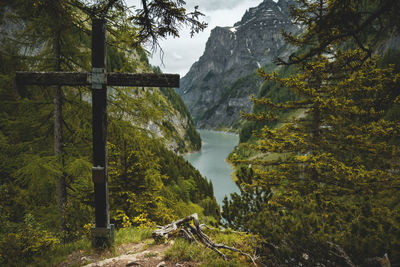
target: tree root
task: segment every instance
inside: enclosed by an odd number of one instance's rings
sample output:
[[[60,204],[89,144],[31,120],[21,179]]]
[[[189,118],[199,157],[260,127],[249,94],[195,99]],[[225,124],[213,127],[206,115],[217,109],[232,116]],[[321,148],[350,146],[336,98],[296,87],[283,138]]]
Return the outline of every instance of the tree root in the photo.
[[[218,244],[211,241],[209,237],[203,232],[201,228],[206,227],[204,228],[212,229],[204,224],[200,225],[199,222],[197,212],[191,215],[178,220],[164,226],[159,226],[152,234],[155,241],[159,241],[168,239],[169,237],[178,233],[183,236],[191,242],[201,243],[207,247],[214,251],[225,260],[227,260],[226,255],[221,252],[220,249],[226,249],[235,252],[237,252],[244,256],[249,257],[256,266],[256,257],[251,256],[250,254],[246,253],[239,249],[222,244]],[[193,225],[189,223],[193,221]]]

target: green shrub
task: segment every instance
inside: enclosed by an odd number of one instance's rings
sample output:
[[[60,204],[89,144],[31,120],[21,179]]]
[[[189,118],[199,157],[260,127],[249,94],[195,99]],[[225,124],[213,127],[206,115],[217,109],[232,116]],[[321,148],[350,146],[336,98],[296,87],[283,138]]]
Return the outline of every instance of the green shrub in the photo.
[[[245,266],[249,266],[253,264],[248,258],[243,256],[238,253],[222,249],[220,250],[227,256],[228,260],[223,260],[217,253],[201,244],[193,243],[189,243],[188,241],[181,239],[176,239],[174,245],[165,252],[165,260],[169,260],[179,262],[189,261],[198,263],[201,266],[230,266],[234,267]],[[251,240],[248,235],[233,233],[228,231],[224,232],[221,232],[217,229],[213,230],[208,230],[207,233],[214,242],[219,243],[223,243],[227,245],[247,251],[251,250],[250,246]]]
[[[19,228],[16,232],[6,233],[1,236],[0,241],[0,263],[9,266],[20,266],[31,261],[33,257],[41,254],[58,244],[59,240],[52,234],[41,228],[35,221],[31,214],[26,215],[24,223]]]

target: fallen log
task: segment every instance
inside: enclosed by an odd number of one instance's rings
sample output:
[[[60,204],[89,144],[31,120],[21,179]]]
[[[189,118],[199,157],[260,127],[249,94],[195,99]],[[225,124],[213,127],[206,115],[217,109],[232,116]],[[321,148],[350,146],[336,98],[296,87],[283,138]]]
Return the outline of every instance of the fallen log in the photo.
[[[256,257],[251,256],[250,254],[246,253],[239,249],[222,244],[215,243],[203,232],[201,228],[203,227],[210,228],[204,224],[200,225],[199,222],[197,212],[191,215],[178,220],[164,226],[158,226],[158,228],[152,232],[152,236],[155,241],[159,242],[165,240],[174,235],[180,234],[190,241],[193,242],[201,243],[214,251],[225,260],[227,260],[226,255],[221,252],[220,249],[226,249],[231,251],[240,253],[242,255],[250,258],[256,266]],[[191,221],[193,224],[192,226]]]
[[[154,240],[158,241],[168,239],[168,237],[175,234],[179,232],[180,229],[178,227],[193,220],[198,222],[198,215],[195,213],[191,215],[178,220],[164,226],[156,226],[159,228],[152,232],[152,236]]]

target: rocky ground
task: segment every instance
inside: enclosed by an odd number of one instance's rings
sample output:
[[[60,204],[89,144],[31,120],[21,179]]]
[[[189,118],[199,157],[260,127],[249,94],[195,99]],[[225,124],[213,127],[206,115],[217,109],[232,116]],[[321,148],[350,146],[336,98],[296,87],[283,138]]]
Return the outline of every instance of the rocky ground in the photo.
[[[196,266],[196,263],[186,262],[175,262],[164,260],[165,251],[172,245],[171,241],[165,244],[154,244],[152,238],[138,243],[123,244],[111,251],[107,251],[99,253],[95,253],[88,255],[83,251],[77,251],[70,255],[66,261],[56,267],[73,266],[98,267],[123,267],[127,266],[150,267],[166,267],[179,266],[181,267]]]

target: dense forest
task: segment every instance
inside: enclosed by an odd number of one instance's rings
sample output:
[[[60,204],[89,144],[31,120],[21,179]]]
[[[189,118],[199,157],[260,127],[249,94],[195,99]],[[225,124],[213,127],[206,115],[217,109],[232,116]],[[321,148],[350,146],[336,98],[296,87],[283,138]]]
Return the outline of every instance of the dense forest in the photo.
[[[253,96],[254,112],[242,116],[249,121],[241,130],[241,144],[229,157],[237,167],[236,178],[242,194],[233,194],[231,200],[225,198],[222,213],[226,226],[258,234],[260,238],[260,255],[268,266],[390,266],[388,259],[394,267],[400,265],[399,129],[400,60],[399,41],[399,1],[329,1],[320,0],[316,1],[297,1],[291,8],[292,20],[304,28],[301,34],[282,33],[286,41],[298,49],[287,59],[276,59],[277,69],[267,66],[258,70],[258,75],[265,80],[258,96]]]
[[[157,39],[167,34],[173,34],[179,24],[174,23],[177,16],[181,23],[193,24],[193,29],[199,29],[201,25],[194,25],[196,21],[186,22],[192,17],[176,6],[160,7],[170,14],[171,24],[160,24],[161,32],[141,26],[141,32],[130,18],[124,2],[110,1],[101,1],[94,3],[83,1],[36,1],[1,1],[0,8],[0,97],[1,101],[0,114],[0,222],[3,226],[0,232],[0,265],[23,266],[31,261],[33,257],[51,249],[58,244],[63,244],[85,237],[94,225],[94,198],[92,176],[92,118],[90,89],[85,87],[16,86],[14,72],[22,70],[47,71],[90,71],[90,48],[91,17],[103,12],[108,22],[107,45],[107,71],[140,72],[160,72],[149,65],[146,52],[140,43],[149,42],[157,45]],[[172,140],[176,142],[175,153],[200,149],[200,138],[182,101],[172,88],[109,88],[108,103],[108,178],[111,222],[118,228],[129,227],[153,227],[196,212],[211,224],[218,224],[220,211],[213,193],[213,185],[180,156],[168,149],[167,143]],[[184,139],[178,139],[176,125],[172,124],[172,117],[187,121]],[[155,122],[160,121],[158,135],[144,127],[150,121]],[[151,19],[155,7],[150,7],[147,14],[138,13],[135,20]],[[142,24],[154,22],[147,20]]]
[[[203,224],[223,226],[225,231],[210,228],[221,241],[240,246],[251,253],[251,260],[262,266],[400,266],[400,50],[400,2],[391,0],[296,0],[291,7],[292,22],[300,26],[299,33],[281,33],[294,53],[258,69],[258,77],[264,80],[258,94],[251,97],[254,105],[251,113],[241,114],[246,121],[241,129],[240,144],[228,159],[236,167],[235,180],[241,190],[223,201],[222,213],[215,199],[213,185],[178,154],[199,149],[201,142],[187,108],[172,88],[109,88],[108,103],[108,179],[111,222],[119,229],[152,229],[193,213],[198,213]],[[184,7],[184,1],[142,1],[142,9],[128,9],[124,1],[112,0],[5,0],[0,3],[0,221],[0,265],[11,266],[41,265],[34,261],[59,247],[87,238],[94,223],[94,197],[92,175],[92,126],[90,89],[85,87],[58,86],[23,86],[15,82],[15,71],[91,71],[90,34],[92,17],[101,17],[107,19],[107,71],[138,72],[161,72],[149,64],[145,47],[159,48],[159,40],[168,36],[178,37],[182,25],[189,26],[193,35],[206,27],[198,11],[188,12]],[[176,241],[175,255],[191,259],[203,255],[203,265],[217,257],[217,253],[207,255],[197,242]],[[236,82],[233,91],[224,91],[224,96],[239,95],[242,84],[256,85],[256,74],[251,74]],[[213,262],[212,266],[240,266],[249,259],[229,252],[230,261]],[[180,119],[187,123],[184,128],[172,123]],[[184,130],[183,138],[176,134]]]

